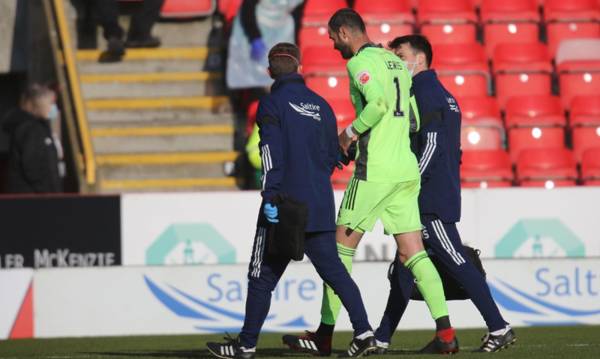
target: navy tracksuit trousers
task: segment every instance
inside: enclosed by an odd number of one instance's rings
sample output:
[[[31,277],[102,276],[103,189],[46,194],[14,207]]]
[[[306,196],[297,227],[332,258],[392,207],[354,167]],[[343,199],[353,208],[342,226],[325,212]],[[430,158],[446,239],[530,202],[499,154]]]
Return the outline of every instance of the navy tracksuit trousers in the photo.
[[[258,226],[255,238],[248,276],[249,281],[245,321],[241,332],[239,336],[242,346],[249,348],[255,347],[257,342],[259,333],[267,315],[270,307],[272,293],[289,263],[289,259],[273,258],[267,255],[266,248],[267,227]],[[335,232],[330,232],[320,232],[306,233],[305,246],[305,253],[311,261],[320,277],[333,288],[340,298],[349,315],[354,331],[355,337],[371,329],[358,287],[352,279],[339,258],[336,245]]]
[[[484,319],[490,331],[503,329],[507,324],[502,317],[492,297],[488,286],[484,277],[468,259],[464,251],[455,223],[444,223],[435,216],[423,215],[421,221],[425,227],[423,231],[423,240],[428,252],[433,253],[442,265],[440,269],[450,274],[457,282],[461,284]],[[415,285],[414,278],[409,270],[396,259],[390,268],[389,278],[391,286],[386,308],[379,327],[375,333],[378,341],[389,342],[408,304]]]

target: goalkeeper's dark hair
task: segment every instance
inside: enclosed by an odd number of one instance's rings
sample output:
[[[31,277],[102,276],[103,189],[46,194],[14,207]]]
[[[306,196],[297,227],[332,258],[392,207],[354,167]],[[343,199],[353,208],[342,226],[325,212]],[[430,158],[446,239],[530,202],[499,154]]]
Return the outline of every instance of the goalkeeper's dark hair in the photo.
[[[282,42],[272,47],[268,55],[269,67],[272,77],[275,79],[283,75],[297,72],[300,64],[300,52],[298,47],[292,43]]]
[[[425,36],[416,34],[412,34],[398,37],[388,43],[388,47],[391,49],[395,49],[399,47],[404,44],[408,43],[414,51],[423,53],[425,55],[428,69],[431,65],[433,56],[432,47],[429,41]]]
[[[365,33],[366,29],[365,24],[361,16],[354,10],[350,8],[344,8],[338,10],[333,14],[328,23],[329,28],[336,32],[338,32],[341,27],[344,26],[360,31],[361,33]]]

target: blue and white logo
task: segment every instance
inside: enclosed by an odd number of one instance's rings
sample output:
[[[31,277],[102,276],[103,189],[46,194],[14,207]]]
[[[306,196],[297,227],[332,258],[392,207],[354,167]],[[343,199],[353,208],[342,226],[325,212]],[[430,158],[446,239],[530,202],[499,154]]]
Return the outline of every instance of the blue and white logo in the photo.
[[[206,281],[201,287],[206,289],[199,293],[195,290],[191,290],[166,283],[160,283],[146,275],[144,277],[145,284],[154,297],[174,315],[180,319],[188,321],[191,328],[200,332],[220,332],[229,331],[234,332],[239,331],[243,324],[245,315],[245,303],[247,291],[247,282],[245,274],[233,278],[217,272],[213,272],[204,277]],[[303,311],[314,312],[320,302],[320,287],[321,283],[317,284],[313,278],[283,278],[273,293],[271,309],[263,327],[267,331],[295,331],[307,329],[310,325],[305,318]]]
[[[596,268],[584,265],[555,265],[549,264],[537,266],[533,271],[520,274],[524,280],[518,280],[519,284],[500,277],[488,278],[488,283],[493,296],[497,303],[502,307],[509,318],[516,318],[526,325],[569,325],[598,323],[600,319],[600,285],[599,274]]]

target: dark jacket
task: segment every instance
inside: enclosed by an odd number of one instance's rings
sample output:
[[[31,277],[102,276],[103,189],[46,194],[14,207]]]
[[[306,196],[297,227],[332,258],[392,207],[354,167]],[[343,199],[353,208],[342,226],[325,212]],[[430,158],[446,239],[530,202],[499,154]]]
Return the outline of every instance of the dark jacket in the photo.
[[[461,113],[456,99],[443,87],[434,70],[428,70],[419,73],[413,77],[413,89],[420,115],[421,127],[418,133],[412,137],[412,147],[418,157],[421,176],[421,189],[419,199],[420,214],[431,214],[435,215],[445,222],[459,222],[461,213],[460,163],[461,151],[460,143]]]
[[[257,114],[257,121],[259,128],[260,141],[259,145],[263,167],[263,189],[261,193],[264,202],[269,202],[278,194],[284,194],[307,205],[308,213],[307,232],[330,231],[335,230],[335,205],[330,177],[335,166],[338,153],[338,144],[336,120],[332,109],[324,99],[306,87],[303,78],[298,74],[291,74],[278,78],[272,86],[271,93],[261,98]]]
[[[4,130],[10,134],[9,162],[6,183],[6,191],[10,193],[39,193],[62,192],[62,185],[58,170],[58,156],[56,147],[53,139],[49,121],[21,110],[15,110],[9,114],[4,125]]]

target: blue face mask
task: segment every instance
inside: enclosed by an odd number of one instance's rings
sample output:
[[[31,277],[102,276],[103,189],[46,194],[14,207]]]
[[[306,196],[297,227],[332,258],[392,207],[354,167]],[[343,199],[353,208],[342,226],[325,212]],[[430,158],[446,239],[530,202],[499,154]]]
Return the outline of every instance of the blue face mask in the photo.
[[[47,117],[52,121],[57,120],[59,116],[59,110],[57,105],[56,104],[52,104],[48,113]]]

